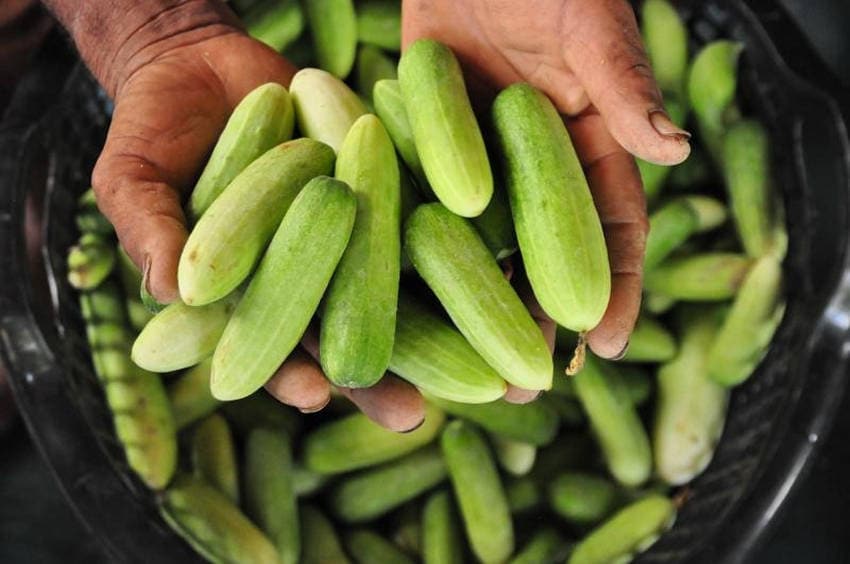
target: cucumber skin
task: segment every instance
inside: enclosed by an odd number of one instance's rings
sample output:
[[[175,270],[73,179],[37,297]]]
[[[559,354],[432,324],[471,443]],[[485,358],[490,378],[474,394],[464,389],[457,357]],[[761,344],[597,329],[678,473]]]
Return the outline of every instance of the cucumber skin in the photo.
[[[313,68],[306,68],[299,71],[293,78],[290,87],[298,128],[303,135],[326,144],[337,152],[354,122],[368,111],[366,107],[356,93],[349,88],[344,82],[327,71]]]
[[[560,325],[576,331],[588,331],[598,324],[607,308],[611,291],[611,275],[606,244],[601,223],[582,168],[562,119],[546,96],[528,84],[519,83],[511,86],[500,93],[493,105],[492,113],[506,173],[506,181],[515,228],[527,275],[535,295],[543,309]]]
[[[350,186],[358,202],[356,216],[351,236],[325,296],[324,311],[321,323],[320,348],[321,365],[326,375],[335,385],[354,388],[368,387],[377,383],[387,370],[393,350],[400,271],[400,177],[394,147],[379,119],[368,113],[354,123],[341,147],[336,164],[336,177]]]
[[[420,39],[409,46],[402,56],[398,67],[399,83],[418,154],[430,184],[438,198],[453,212],[464,217],[475,217],[481,214],[487,206],[493,194],[493,177],[484,141],[468,97],[459,63],[449,48],[433,40]]]
[[[438,297],[457,327],[479,354],[506,380],[522,388],[533,390],[547,390],[552,386],[552,358],[541,331],[507,280],[493,257],[471,225],[439,203],[420,205],[407,220],[405,228],[405,248],[416,270]]]
[[[304,5],[308,24],[312,33],[314,49],[320,67],[339,78],[346,78],[353,67],[356,55],[358,37],[357,26],[357,20],[353,0],[305,0]]]
[[[213,357],[211,388],[216,399],[231,400],[246,397],[261,387],[273,374],[298,343],[314,313],[349,240],[356,212],[356,200],[347,184],[327,177],[318,177],[309,182],[293,202],[270,244],[242,299],[227,325]]]

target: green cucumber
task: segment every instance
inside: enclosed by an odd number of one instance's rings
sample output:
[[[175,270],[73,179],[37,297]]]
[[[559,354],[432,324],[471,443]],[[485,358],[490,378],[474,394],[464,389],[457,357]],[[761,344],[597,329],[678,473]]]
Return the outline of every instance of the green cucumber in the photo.
[[[296,117],[300,132],[307,137],[315,139],[338,151],[353,123],[361,116],[367,113],[367,109],[357,95],[342,81],[328,72],[319,69],[307,68],[299,71],[293,78],[290,89],[293,99]]]
[[[541,402],[533,402],[525,404],[512,404],[502,400],[481,404],[469,404],[454,402],[428,396],[429,401],[451,415],[471,421],[489,432],[508,438],[540,446],[550,443],[555,437],[559,424],[558,414],[551,406]]]
[[[212,355],[231,314],[238,300],[238,292],[223,299],[204,306],[192,307],[178,301],[169,305],[150,320],[137,337],[132,347],[132,359],[140,367],[155,372],[169,372],[193,366]]]
[[[726,208],[715,199],[704,196],[686,196],[671,200],[652,214],[649,219],[650,229],[647,239],[644,263],[645,270],[649,270],[657,266],[671,253],[683,244],[694,234],[711,230],[723,224],[726,218]]]
[[[195,475],[200,478],[223,494],[234,504],[239,505],[239,480],[234,441],[226,420],[218,414],[212,414],[197,425],[193,432],[191,444],[191,455],[192,465]]]
[[[282,564],[297,564],[301,553],[300,538],[300,529],[295,491],[290,440],[283,431],[263,428],[257,428],[250,433],[245,448],[244,488],[246,512],[259,527],[266,533],[277,548],[279,559]]]
[[[583,526],[598,522],[607,516],[614,508],[618,500],[618,491],[616,485],[605,478],[597,475],[580,472],[568,472],[558,476],[549,486],[549,503],[553,511],[570,522]]]
[[[504,395],[506,388],[505,381],[489,366],[456,329],[437,315],[416,302],[409,296],[402,293],[399,298],[395,340],[389,367],[392,372],[410,382],[429,395],[463,403],[484,403],[496,400]]]
[[[332,474],[346,472],[378,464],[401,457],[431,442],[442,427],[445,418],[441,410],[427,405],[424,423],[412,432],[402,434],[387,430],[360,413],[356,413],[317,428],[304,438],[303,445],[304,462],[307,468],[325,474]]]
[[[650,495],[624,508],[595,529],[577,545],[566,564],[608,564],[612,562],[628,562],[635,555],[649,548],[672,524],[675,519],[676,511],[675,506],[668,498],[657,495]]]
[[[507,178],[506,182],[517,236],[527,275],[535,295],[544,311],[560,325],[579,332],[588,331],[597,325],[607,308],[611,291],[611,274],[602,226],[581,166],[561,117],[547,97],[530,85],[520,83],[509,87],[498,95],[492,111]]]
[[[320,67],[339,78],[345,78],[350,72],[355,60],[357,45],[357,21],[353,0],[305,0],[304,5],[308,24],[311,31],[315,53]]]
[[[300,508],[302,540],[301,538],[302,554],[301,564],[347,564],[351,562],[344,552],[336,532],[331,522],[314,505],[305,505]]]
[[[533,536],[528,542],[509,562],[509,564],[552,564],[563,560],[560,556],[565,544],[564,540],[558,532],[552,528],[544,528]]]
[[[278,430],[286,433],[290,436],[296,436],[303,422],[298,412],[294,409],[281,403],[262,390],[243,399],[222,404],[222,411],[235,430],[244,437],[256,428],[261,427]]]
[[[740,254],[724,252],[714,252],[669,259],[646,273],[644,279],[644,289],[649,292],[678,300],[693,301],[723,301],[732,298],[737,292],[752,263],[751,259]]]
[[[463,548],[458,533],[457,516],[449,492],[442,490],[431,495],[425,503],[422,512],[422,557],[424,564],[462,564],[464,560]]]
[[[75,215],[75,220],[78,230],[82,233],[94,233],[104,236],[108,236],[114,234],[114,228],[107,218],[98,209],[94,192],[92,188],[88,188],[77,200],[77,207]]]
[[[273,147],[291,138],[294,125],[293,108],[289,93],[281,84],[267,83],[249,92],[235,108],[219,138],[191,194],[189,205],[190,216],[197,221],[225,189],[248,165]]]
[[[413,560],[396,546],[373,531],[362,529],[357,529],[345,535],[345,546],[358,564],[414,564]]]
[[[493,195],[489,204],[482,214],[470,220],[472,224],[478,232],[486,246],[497,260],[502,260],[510,256],[517,251],[517,240],[510,208],[504,191],[501,186],[496,186]]]
[[[73,288],[80,290],[90,290],[101,284],[112,272],[116,264],[116,254],[114,245],[103,236],[96,233],[83,233],[77,243],[71,247],[67,255],[68,281]]]
[[[519,441],[501,436],[496,434],[491,434],[490,441],[493,447],[495,454],[500,466],[509,474],[516,476],[522,476],[528,474],[532,468],[536,459],[537,447],[530,443],[523,441]]]
[[[739,115],[735,102],[737,87],[737,70],[738,60],[743,48],[742,44],[728,40],[717,40],[705,45],[693,58],[689,72],[687,87],[689,100],[697,119],[702,141],[715,161],[721,164],[723,138],[728,123]]]
[[[405,248],[416,270],[434,292],[460,331],[480,355],[507,381],[523,389],[542,390],[550,389],[552,378],[552,358],[541,331],[503,274],[499,266],[471,225],[439,203],[421,205],[409,218],[405,227]]]
[[[655,421],[653,435],[653,444],[656,473],[664,482],[673,485],[681,485],[690,481],[705,469],[712,457],[724,425],[728,395],[724,387],[709,378],[710,367],[709,352],[717,334],[723,316],[716,306],[686,308],[680,313],[682,330],[681,343],[677,356],[671,361],[661,366],[657,373],[658,391],[655,408]],[[748,335],[742,338],[748,340]]]
[[[360,42],[394,52],[399,52],[401,48],[401,2],[397,0],[358,0],[356,4],[358,37]]]
[[[329,501],[332,513],[345,523],[358,523],[371,520],[380,516],[425,492],[443,481],[446,476],[446,469],[440,452],[434,447],[428,447],[381,466],[346,478],[331,489]]]
[[[402,159],[413,174],[420,189],[424,192],[429,191],[427,179],[415,143],[398,80],[384,79],[375,83],[372,93],[372,97],[376,112],[382,121]],[[425,196],[431,196],[427,192]]]
[[[348,184],[357,198],[357,212],[351,236],[324,298],[324,308],[321,322],[320,351],[321,365],[326,376],[335,385],[353,388],[370,387],[379,381],[387,369],[393,349],[400,270],[400,189],[399,169],[392,143],[377,116],[366,114],[354,123],[340,149],[336,164],[336,178]]]
[[[165,520],[175,532],[183,538],[203,557],[212,562],[238,562],[248,564],[274,564],[279,562],[275,548],[266,536],[242,514],[236,506],[220,492],[198,479],[187,476],[179,476],[160,498],[160,512]]]
[[[638,319],[630,337],[628,349],[622,360],[626,362],[665,362],[675,357],[677,345],[674,337],[659,321],[643,313]]]
[[[441,440],[442,450],[470,544],[477,558],[484,563],[503,563],[514,550],[514,535],[511,517],[504,490],[490,450],[481,434],[468,423],[458,420],[448,424],[442,434]]]
[[[178,430],[212,413],[217,409],[221,402],[213,397],[210,391],[210,375],[212,359],[210,357],[185,372],[176,380],[171,383],[168,388],[168,397],[174,417],[175,426]]]
[[[212,204],[191,232],[181,255],[178,267],[178,284],[183,302],[192,306],[204,305],[224,298],[240,285],[250,274],[295,197],[308,181],[318,175],[330,173],[335,155],[328,146],[310,139],[298,139],[274,147],[253,162],[235,178]]]
[[[541,504],[543,497],[537,484],[531,477],[523,477],[506,483],[506,494],[510,510],[512,514],[521,514],[537,509]]]
[[[298,195],[285,215],[243,297],[233,313],[216,348],[213,360],[211,387],[214,396],[219,399],[230,400],[246,397],[261,387],[274,373],[299,342],[313,315],[349,240],[356,212],[356,200],[347,184],[327,177],[317,177],[310,181]]]
[[[246,30],[251,36],[279,52],[285,49],[300,36],[305,26],[305,18],[298,0],[265,0],[250,8],[242,19]]]
[[[419,39],[407,47],[401,58],[398,69],[400,89],[418,153],[430,185],[441,202],[452,212],[465,217],[479,216],[488,205],[493,193],[493,177],[484,141],[469,100],[459,63],[450,49],[438,42],[428,39]]]
[[[688,63],[688,34],[684,23],[673,5],[667,0],[645,0],[641,7],[641,27],[643,39],[656,81],[662,92],[681,96],[683,94]]]
[[[379,49],[370,45],[362,45],[358,50],[356,68],[357,78],[356,82],[358,91],[361,95],[372,101],[373,90],[376,83],[382,80],[397,78],[397,67],[395,62],[386,55]]]

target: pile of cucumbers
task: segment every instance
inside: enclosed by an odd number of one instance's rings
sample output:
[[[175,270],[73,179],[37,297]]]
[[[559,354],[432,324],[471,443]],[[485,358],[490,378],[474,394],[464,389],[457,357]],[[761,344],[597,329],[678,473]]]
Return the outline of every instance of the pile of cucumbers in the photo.
[[[686,27],[667,0],[645,0],[641,15],[645,42],[671,118],[695,131],[690,160],[673,168],[639,162],[650,211],[643,309],[623,360],[609,362],[588,354],[575,376],[564,374],[584,333],[597,325],[609,303],[611,275],[602,226],[568,132],[548,97],[525,83],[501,91],[487,114],[475,115],[454,53],[436,41],[418,40],[395,63],[400,44],[398,2],[335,0],[232,1],[252,34],[281,51],[297,48],[319,67],[300,70],[289,87],[268,83],[248,94],[232,113],[186,205],[192,230],[177,268],[181,301],[163,307],[152,300],[89,190],[80,198],[76,219],[82,237],[68,254],[68,280],[79,291],[92,357],[130,467],[157,496],[163,519],[201,555],[212,562],[313,563],[591,563],[624,562],[647,548],[673,523],[684,486],[707,467],[722,432],[730,388],[748,379],[764,355],[784,313],[781,265],[787,245],[780,198],[771,185],[769,134],[737,105],[737,65],[743,46],[727,40],[712,41],[690,57]],[[374,387],[389,371],[415,386],[426,398],[424,423],[405,434],[385,429],[336,392],[325,410],[308,416],[279,403],[261,389],[291,354],[312,354],[329,380],[341,390]],[[509,274],[520,271],[538,307],[559,324],[553,351]],[[520,405],[503,399],[508,389],[543,391],[537,400]],[[319,349],[300,343],[310,324],[319,328]]]

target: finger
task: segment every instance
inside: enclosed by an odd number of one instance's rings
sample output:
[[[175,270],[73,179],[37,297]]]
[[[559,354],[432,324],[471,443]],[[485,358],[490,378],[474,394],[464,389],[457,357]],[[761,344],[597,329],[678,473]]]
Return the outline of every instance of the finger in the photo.
[[[616,358],[624,352],[640,309],[643,260],[648,225],[645,199],[638,171],[633,158],[610,135],[601,117],[591,109],[578,117],[568,121],[568,126],[588,181],[604,230],[612,276],[612,288],[611,299],[599,325],[587,334],[588,342],[593,352],[604,358]]]
[[[417,389],[409,383],[391,374],[387,373],[377,384],[368,388],[349,388],[339,387],[340,392],[355,404],[364,415],[385,428],[397,432],[409,432],[415,430],[424,422],[425,414],[425,404],[424,399]]]
[[[506,402],[514,404],[526,404],[535,400],[540,396],[541,392],[540,390],[530,390],[518,387],[508,383],[506,392],[503,398]]]
[[[266,391],[283,403],[299,409],[302,413],[313,413],[320,410],[326,406],[330,400],[330,386],[317,362],[304,352],[296,350],[281,366],[274,375],[265,385]]]
[[[592,24],[571,25],[569,34],[563,45],[563,55],[568,67],[572,69],[587,93],[591,103],[597,107],[613,137],[629,152],[645,160],[660,164],[676,164],[686,159],[690,151],[689,134],[672,123],[664,110],[660,92],[655,82],[647,56],[644,50],[633,10],[626,0],[595,0],[587,2],[572,2],[564,17],[573,22],[592,22]]]

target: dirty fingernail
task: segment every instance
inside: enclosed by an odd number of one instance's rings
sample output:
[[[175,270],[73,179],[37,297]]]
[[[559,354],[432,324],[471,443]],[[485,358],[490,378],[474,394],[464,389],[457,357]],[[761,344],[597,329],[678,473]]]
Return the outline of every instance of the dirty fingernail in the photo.
[[[611,358],[610,360],[619,361],[617,360],[622,360],[625,356],[627,354],[630,343],[628,340],[620,352],[612,357]]]
[[[690,133],[674,124],[667,114],[662,110],[653,110],[649,115],[649,119],[654,129],[661,135],[675,139],[681,143],[687,143],[691,137]]]

